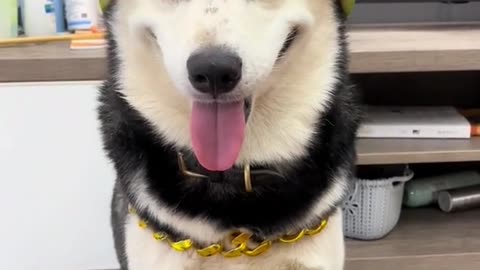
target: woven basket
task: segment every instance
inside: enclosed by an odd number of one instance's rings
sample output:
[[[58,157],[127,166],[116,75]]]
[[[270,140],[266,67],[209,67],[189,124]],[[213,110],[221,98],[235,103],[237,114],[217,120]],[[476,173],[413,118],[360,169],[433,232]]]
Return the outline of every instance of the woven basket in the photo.
[[[354,189],[347,198],[343,205],[344,225],[344,232],[346,237],[355,239],[366,240],[373,240],[380,239],[384,237],[393,230],[399,220],[402,204],[405,183],[413,178],[413,172],[406,167],[404,171],[403,175],[382,179],[356,179]]]

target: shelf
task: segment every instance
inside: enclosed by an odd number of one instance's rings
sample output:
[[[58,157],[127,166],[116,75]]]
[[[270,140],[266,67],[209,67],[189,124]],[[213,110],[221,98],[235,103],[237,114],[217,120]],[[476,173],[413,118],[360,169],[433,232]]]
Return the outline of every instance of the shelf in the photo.
[[[397,72],[432,71],[480,70],[480,23],[456,25],[430,25],[352,26],[349,32],[351,59],[350,71],[354,73]],[[58,43],[54,44],[26,46],[22,47],[0,48],[0,82],[83,80],[96,80],[103,79],[106,72],[105,63],[105,54],[103,50],[70,50],[67,43]]]
[[[105,54],[103,50],[96,49],[86,50],[73,50],[69,49],[69,44],[64,42],[41,45],[33,45],[17,47],[0,48],[0,82],[20,82],[53,81],[101,80],[105,77],[106,71]]]
[[[357,143],[358,160],[358,164],[362,165],[414,163],[460,162],[480,161],[480,136],[469,140],[467,139],[359,139]]]
[[[403,211],[399,224],[391,234],[382,240],[369,242],[347,240],[347,265],[346,270],[360,270],[383,269],[398,270],[411,269],[422,270],[437,269],[441,270],[460,269],[480,269],[480,209],[459,213],[445,214],[435,209],[420,209],[414,210],[408,209]]]
[[[351,72],[356,73],[395,72],[441,71],[480,70],[480,23],[454,24],[421,25],[361,26],[353,26],[350,31]]]

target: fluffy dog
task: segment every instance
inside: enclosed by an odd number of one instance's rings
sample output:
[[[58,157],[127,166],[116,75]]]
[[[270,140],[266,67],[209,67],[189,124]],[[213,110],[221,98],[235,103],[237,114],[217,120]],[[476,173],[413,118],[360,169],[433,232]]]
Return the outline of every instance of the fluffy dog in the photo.
[[[101,90],[99,111],[105,148],[117,171],[117,179],[112,202],[112,223],[116,248],[122,270],[235,270],[292,269],[336,270],[343,269],[344,245],[340,204],[346,193],[353,172],[355,157],[354,141],[359,119],[356,98],[347,73],[347,52],[344,25],[345,16],[339,2],[334,0],[117,0],[112,2],[106,15],[109,32],[109,71],[107,80]]]

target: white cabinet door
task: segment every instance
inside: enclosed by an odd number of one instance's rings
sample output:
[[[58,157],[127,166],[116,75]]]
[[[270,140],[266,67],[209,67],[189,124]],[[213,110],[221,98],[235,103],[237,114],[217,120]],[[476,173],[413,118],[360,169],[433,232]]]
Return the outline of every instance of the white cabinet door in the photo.
[[[115,174],[102,149],[96,113],[98,83],[92,82],[72,83],[0,84],[0,265],[0,269],[9,270],[66,270],[109,269],[118,268],[115,258],[109,220],[109,203]]]

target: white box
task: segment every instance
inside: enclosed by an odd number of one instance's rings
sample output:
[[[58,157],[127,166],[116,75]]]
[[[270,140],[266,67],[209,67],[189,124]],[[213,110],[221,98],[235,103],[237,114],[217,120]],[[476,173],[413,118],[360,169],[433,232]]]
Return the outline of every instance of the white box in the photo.
[[[379,107],[373,106],[367,108],[367,115],[362,124],[358,133],[358,138],[470,138],[470,125],[466,118],[459,113],[455,108],[446,106],[442,107]]]

